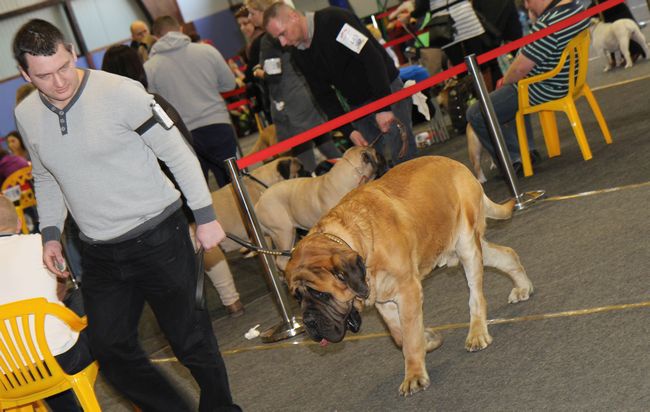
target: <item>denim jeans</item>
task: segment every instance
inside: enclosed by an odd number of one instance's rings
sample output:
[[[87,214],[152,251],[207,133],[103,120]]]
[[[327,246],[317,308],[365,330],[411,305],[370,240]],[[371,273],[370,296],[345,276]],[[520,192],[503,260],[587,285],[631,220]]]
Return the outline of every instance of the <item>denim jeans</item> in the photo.
[[[391,166],[412,159],[416,153],[415,139],[412,127],[412,99],[408,97],[390,106],[390,108],[395,116],[404,126],[406,130],[408,143],[406,154],[400,159],[398,155],[402,145],[399,131],[394,124],[388,133],[379,139],[375,147],[380,154],[385,155]],[[380,134],[375,118],[375,114],[371,114],[353,122],[354,127],[360,132],[369,144]],[[404,85],[400,78],[398,77],[391,82],[391,91],[395,92],[402,89]],[[351,107],[351,109],[356,109],[371,102],[369,101],[361,105]]]
[[[138,341],[137,329],[145,301],[149,304],[177,359],[190,370],[201,391],[199,405],[199,411],[240,411],[239,407],[232,402],[226,371],[207,311],[197,310],[193,301],[196,282],[194,252],[189,235],[188,225],[182,212],[178,210],[154,228],[133,239],[113,244],[83,244],[84,283],[82,289],[88,321],[88,332],[93,353],[99,362],[103,376],[119,391],[144,411],[189,411],[190,407],[171,384],[151,363]]]
[[[518,108],[518,95],[516,85],[505,85],[489,94],[490,98],[492,102],[496,116],[501,127],[505,143],[512,162],[520,162],[521,158],[515,119]],[[496,159],[496,152],[491,139],[489,130],[480,108],[480,103],[476,101],[468,110],[466,116],[468,121],[471,125],[478,137],[483,147]],[[531,151],[535,148],[533,140],[533,132],[528,114],[525,118],[525,124],[529,149]]]
[[[230,123],[213,124],[198,128],[191,131],[193,142],[193,147],[199,160],[206,182],[208,178],[208,171],[212,171],[219,186],[222,187],[230,182],[230,177],[223,161],[236,156],[237,144],[236,136],[233,127]]]

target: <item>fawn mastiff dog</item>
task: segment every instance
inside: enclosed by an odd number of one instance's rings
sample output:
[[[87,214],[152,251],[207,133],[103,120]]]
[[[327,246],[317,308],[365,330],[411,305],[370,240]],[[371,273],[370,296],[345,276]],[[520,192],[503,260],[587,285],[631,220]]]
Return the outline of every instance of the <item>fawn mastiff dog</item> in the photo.
[[[353,189],[376,177],[384,166],[383,160],[372,147],[351,147],[343,155],[329,171],[323,175],[312,178],[299,178],[278,183],[264,192],[255,206],[257,216],[264,232],[271,237],[276,248],[283,250],[289,250],[294,244],[296,228],[309,229],[317,222],[319,218],[340,201],[342,197]],[[283,270],[288,259],[284,256],[277,258],[278,267]]]
[[[342,340],[347,330],[358,331],[361,324],[360,312],[364,305],[374,305],[383,318],[395,343],[402,348],[405,364],[405,377],[399,389],[401,395],[408,395],[428,387],[430,382],[425,365],[425,354],[441,345],[442,336],[424,328],[422,308],[422,278],[437,266],[463,264],[469,289],[470,324],[465,346],[468,351],[482,350],[492,342],[486,323],[486,302],[482,289],[483,265],[492,266],[506,273],[514,283],[508,299],[512,303],[527,300],[533,291],[533,286],[513,249],[488,242],[484,237],[486,218],[507,219],[512,215],[514,200],[501,205],[491,201],[484,193],[481,185],[464,165],[447,158],[430,156],[414,159],[396,166],[380,178],[353,191],[323,217],[297,245],[287,265],[285,274],[290,292],[300,303],[304,323],[310,337],[324,345]]]

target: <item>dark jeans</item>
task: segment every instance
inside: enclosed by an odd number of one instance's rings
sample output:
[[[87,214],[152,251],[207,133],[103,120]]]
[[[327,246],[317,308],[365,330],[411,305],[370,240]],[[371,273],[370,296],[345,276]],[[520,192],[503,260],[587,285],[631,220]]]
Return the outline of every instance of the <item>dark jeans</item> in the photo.
[[[225,365],[221,356],[207,311],[196,310],[194,303],[194,292],[196,284],[194,253],[186,221],[180,209],[151,230],[133,239],[113,244],[84,244],[82,251],[83,258],[84,280],[82,291],[88,320],[88,332],[93,353],[100,364],[103,376],[124,395],[144,411],[189,411],[190,407],[171,384],[151,363],[138,341],[137,329],[145,301],[149,304],[175,355],[181,363],[189,369],[201,389],[199,411],[237,411],[241,409],[232,402]]]
[[[227,124],[214,124],[198,128],[191,131],[193,142],[193,146],[200,163],[203,173],[207,182],[208,176],[208,171],[212,171],[220,188],[230,183],[230,177],[225,166],[224,161],[229,158],[236,156],[237,144],[236,138],[232,124]]]
[[[390,106],[395,117],[402,123],[406,130],[408,143],[406,154],[400,159],[398,155],[402,146],[402,142],[400,137],[400,133],[395,125],[391,126],[390,132],[380,138],[375,146],[378,152],[386,156],[387,160],[391,166],[411,159],[415,156],[416,150],[415,139],[412,128],[412,99],[408,97]],[[354,127],[360,132],[369,144],[381,133],[376,123],[375,114],[371,114],[353,122]],[[403,82],[398,76],[391,84],[391,91],[395,92],[403,88]],[[363,106],[363,105],[350,107],[353,109]],[[388,107],[380,110],[383,111],[388,110]],[[365,104],[370,103],[370,101],[363,103]]]
[[[496,116],[501,127],[505,143],[512,162],[520,162],[521,158],[515,119],[518,108],[518,93],[516,87],[512,85],[504,85],[504,86],[490,93],[489,96],[492,102]],[[479,102],[476,102],[468,109],[466,117],[479,138],[482,145],[491,155],[496,160],[496,154],[490,135],[487,124],[481,112]],[[524,116],[529,150],[530,151],[534,150],[533,134],[529,116]]]
[[[78,339],[74,346],[67,351],[59,355],[54,357],[66,374],[73,375],[81,371],[89,365],[94,359],[90,352],[87,333],[83,330],[79,335]],[[82,409],[78,403],[72,390],[68,390],[44,399],[49,407],[55,412],[81,412]]]

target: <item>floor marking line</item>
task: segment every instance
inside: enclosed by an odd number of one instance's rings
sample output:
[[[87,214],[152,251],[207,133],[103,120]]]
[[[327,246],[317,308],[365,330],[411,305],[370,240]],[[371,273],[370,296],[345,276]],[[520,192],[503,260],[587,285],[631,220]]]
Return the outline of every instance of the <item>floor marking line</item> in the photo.
[[[556,201],[573,199],[590,196],[613,192],[650,186],[650,181],[646,182],[615,187],[595,190],[568,195],[559,196],[554,196],[546,197],[540,201]]]
[[[650,75],[646,75],[644,76],[638,77],[621,81],[591,88],[592,92],[619,86],[638,81],[645,80],[649,78],[650,78]]]
[[[509,318],[500,318],[488,320],[488,325],[497,325],[564,318],[590,315],[618,311],[647,308],[650,308],[650,301],[643,302],[612,305],[581,309],[563,311]],[[310,346],[319,345],[319,343],[309,340],[302,340],[298,341],[277,343],[225,350],[221,350],[222,356],[228,356],[248,352],[286,348],[298,346]],[[345,342],[359,341],[380,338],[389,338],[389,332],[381,332],[379,333],[373,333],[349,336],[344,339]],[[428,327],[427,329],[435,331],[441,331],[461,329],[467,329],[469,326],[469,322],[452,323],[434,327]],[[170,357],[166,358],[151,359],[151,362],[156,363],[177,362],[176,357]]]

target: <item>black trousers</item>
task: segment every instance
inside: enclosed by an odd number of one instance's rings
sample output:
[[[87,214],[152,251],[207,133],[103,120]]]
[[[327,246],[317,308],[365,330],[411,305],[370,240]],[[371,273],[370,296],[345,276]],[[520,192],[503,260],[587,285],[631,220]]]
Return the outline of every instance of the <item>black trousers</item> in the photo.
[[[176,357],[190,371],[200,388],[199,411],[240,411],[239,407],[232,402],[225,365],[220,353],[207,311],[197,310],[194,305],[194,291],[196,283],[194,253],[185,218],[180,209],[153,229],[134,239],[114,244],[84,244],[82,248],[84,279],[82,291],[88,320],[88,332],[92,351],[99,363],[101,372],[114,387],[144,411],[187,411],[192,410],[168,380],[152,365],[138,341],[137,329],[145,301],[149,304]]]
[[[220,188],[231,182],[224,161],[236,156],[237,144],[236,138],[232,124],[214,124],[198,128],[191,131],[193,142],[193,147],[199,160],[202,170],[207,182],[208,176],[208,171],[212,171]]]

